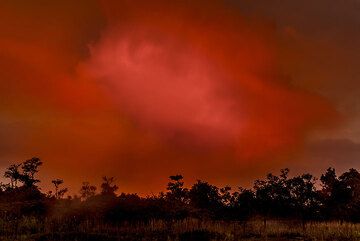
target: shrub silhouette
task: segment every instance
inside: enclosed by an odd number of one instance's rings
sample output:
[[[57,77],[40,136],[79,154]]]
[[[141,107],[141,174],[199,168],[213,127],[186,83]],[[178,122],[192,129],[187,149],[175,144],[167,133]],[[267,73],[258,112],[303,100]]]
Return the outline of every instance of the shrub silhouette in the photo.
[[[250,218],[257,216],[262,216],[266,228],[267,219],[283,218],[301,221],[304,225],[309,220],[315,221],[332,220],[358,222],[360,218],[360,173],[353,168],[337,177],[335,169],[330,168],[320,177],[321,187],[316,186],[316,179],[309,173],[291,177],[288,169],[281,169],[279,175],[269,174],[263,179],[255,180],[253,188],[239,188],[236,192],[227,186],[220,188],[205,181],[199,180],[188,189],[185,185],[183,176],[179,174],[171,176],[166,188],[166,192],[151,196],[143,197],[136,194],[120,193],[114,177],[103,177],[100,192],[96,193],[97,187],[87,182],[83,182],[80,191],[80,196],[74,196],[63,199],[67,189],[62,187],[63,179],[54,179],[52,183],[55,189],[54,194],[46,195],[36,186],[40,181],[36,177],[43,162],[38,158],[32,158],[19,164],[12,164],[5,171],[4,175],[10,182],[0,184],[0,218],[7,220],[13,220],[23,217],[56,218],[75,226],[83,222],[95,223],[99,220],[112,223],[135,222],[145,223],[154,220],[163,220],[168,228],[172,228],[175,221],[191,218],[202,220],[224,220],[240,221],[245,225]]]

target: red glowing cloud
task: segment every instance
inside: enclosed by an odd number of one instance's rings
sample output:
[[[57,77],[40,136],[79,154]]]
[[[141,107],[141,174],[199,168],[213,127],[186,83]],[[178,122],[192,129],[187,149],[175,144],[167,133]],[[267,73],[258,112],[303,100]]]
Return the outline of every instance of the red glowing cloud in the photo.
[[[143,8],[137,8],[138,4],[124,1],[120,4],[106,5],[109,18],[109,26],[98,43],[92,46],[91,58],[85,67],[93,77],[106,87],[120,107],[133,121],[143,127],[151,130],[166,138],[178,135],[186,139],[190,145],[195,143],[228,145],[235,146],[240,156],[249,158],[261,156],[281,150],[287,150],[300,142],[308,130],[316,124],[323,124],[326,118],[334,114],[330,106],[320,97],[293,88],[278,79],[282,76],[277,69],[277,65],[275,44],[268,26],[257,24],[248,24],[244,19],[220,4],[208,4],[206,9],[197,8],[201,3],[187,5],[177,1],[172,4],[166,4],[159,0],[157,5],[144,3]]]
[[[240,130],[241,122],[241,112],[235,111],[240,109],[240,103],[223,94],[225,85],[220,81],[227,82],[225,75],[215,70],[212,63],[185,43],[154,33],[148,33],[141,29],[135,30],[130,34],[122,33],[101,43],[93,52],[93,60],[90,67],[94,70],[96,77],[108,86],[123,110],[129,113],[134,120],[147,127],[159,129],[166,132],[176,133],[177,132],[193,136],[200,139],[214,141],[234,139]]]

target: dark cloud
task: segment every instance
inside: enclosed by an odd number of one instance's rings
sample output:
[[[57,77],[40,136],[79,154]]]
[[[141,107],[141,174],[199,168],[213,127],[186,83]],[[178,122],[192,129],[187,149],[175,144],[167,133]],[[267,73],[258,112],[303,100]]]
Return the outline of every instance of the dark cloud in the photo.
[[[279,33],[279,37],[282,38],[281,54],[283,58],[283,65],[285,70],[291,77],[293,84],[316,91],[331,99],[336,104],[338,108],[346,117],[351,118],[359,113],[360,107],[358,100],[360,93],[360,71],[358,67],[358,61],[360,58],[360,1],[354,0],[345,1],[331,0],[325,0],[283,1],[279,0],[269,1],[264,0],[254,1],[245,0],[237,3],[241,12],[252,15],[261,15],[267,18],[275,24]]]
[[[306,144],[303,155],[301,157],[297,156],[291,161],[289,161],[288,166],[297,173],[310,172],[314,174],[319,177],[328,167],[333,167],[340,173],[352,168],[360,169],[360,143],[353,141],[349,139],[322,139],[320,140],[313,140]]]
[[[318,141],[310,143],[307,149],[308,154],[309,158],[318,159],[321,163],[325,164],[333,165],[337,167],[346,167],[351,168],[349,167],[360,168],[360,144],[348,139],[326,139],[324,140]]]

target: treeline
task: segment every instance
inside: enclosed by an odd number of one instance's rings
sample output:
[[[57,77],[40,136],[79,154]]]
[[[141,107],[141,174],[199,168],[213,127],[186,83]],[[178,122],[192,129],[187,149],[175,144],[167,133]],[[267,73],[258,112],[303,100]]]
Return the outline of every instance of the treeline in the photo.
[[[54,218],[79,222],[97,220],[114,223],[127,222],[145,222],[158,219],[171,222],[182,219],[189,218],[234,221],[245,221],[253,217],[262,217],[265,224],[267,219],[295,219],[303,222],[310,221],[321,221],[334,220],[356,222],[360,222],[360,174],[357,170],[352,169],[338,176],[333,168],[328,168],[325,173],[321,175],[319,184],[313,175],[307,174],[291,177],[289,175],[289,169],[282,169],[279,175],[268,174],[264,179],[255,181],[251,189],[240,188],[233,190],[228,186],[220,188],[204,181],[199,180],[189,188],[184,187],[183,177],[179,175],[171,176],[165,192],[146,197],[141,197],[136,194],[117,193],[119,189],[113,177],[103,177],[103,181],[99,189],[88,182],[83,182],[78,195],[66,197],[67,189],[63,187],[63,180],[57,178],[52,181],[54,188],[53,192],[43,193],[37,186],[40,181],[35,178],[43,162],[38,158],[33,158],[22,163],[12,165],[5,170],[4,177],[9,179],[9,183],[0,183],[0,211],[1,218],[10,221],[24,216]]]

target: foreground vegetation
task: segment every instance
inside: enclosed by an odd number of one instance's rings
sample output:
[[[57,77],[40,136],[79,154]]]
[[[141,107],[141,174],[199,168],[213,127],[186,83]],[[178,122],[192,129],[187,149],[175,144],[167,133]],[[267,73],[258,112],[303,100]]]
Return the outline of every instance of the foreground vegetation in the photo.
[[[329,222],[309,222],[304,226],[296,221],[286,220],[274,220],[268,221],[266,230],[262,221],[254,219],[247,222],[201,220],[197,219],[187,219],[176,221],[170,224],[162,220],[155,220],[145,223],[136,223],[106,224],[101,221],[87,221],[78,223],[74,220],[66,220],[48,219],[42,220],[33,218],[23,218],[14,222],[8,223],[2,222],[0,227],[1,233],[0,240],[24,240],[28,241],[37,240],[68,241],[66,240],[89,241],[108,241],[123,240],[129,241],[152,240],[177,241],[203,241],[212,240],[217,241],[254,240],[275,240],[338,241],[351,241],[360,240],[360,225],[351,223]]]
[[[234,191],[229,187],[220,188],[200,180],[187,189],[184,185],[183,177],[179,175],[171,176],[166,191],[153,196],[141,197],[136,194],[119,193],[113,177],[104,177],[99,190],[88,182],[84,182],[78,195],[65,197],[68,189],[63,187],[63,180],[57,179],[52,180],[54,192],[43,193],[36,185],[41,181],[35,178],[43,162],[38,158],[33,158],[19,164],[12,164],[3,175],[9,179],[9,183],[0,183],[0,240],[47,240],[51,241],[84,240],[226,240],[360,240],[360,173],[353,168],[338,177],[334,169],[330,168],[320,177],[321,188],[317,188],[316,180],[310,173],[289,178],[289,169],[283,169],[278,176],[269,173],[264,180],[256,180],[252,189],[239,188]]]

